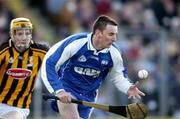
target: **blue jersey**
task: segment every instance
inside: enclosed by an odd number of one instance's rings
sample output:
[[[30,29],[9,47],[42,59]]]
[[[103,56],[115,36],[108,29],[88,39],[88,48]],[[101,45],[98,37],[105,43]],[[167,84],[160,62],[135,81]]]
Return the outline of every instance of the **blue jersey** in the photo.
[[[69,37],[59,42],[50,48],[45,57],[42,65],[41,74],[44,83],[46,87],[49,91],[51,93],[63,90],[69,89],[78,93],[88,94],[92,94],[93,97],[97,96],[95,95],[93,96],[103,81],[103,80],[107,79],[112,81],[119,90],[127,94],[127,91],[132,84],[130,83],[128,79],[124,74],[123,59],[122,61],[121,55],[117,48],[113,44],[110,48],[106,48],[102,50],[98,51],[93,47],[92,42],[92,33],[79,33],[81,34],[76,34]]]

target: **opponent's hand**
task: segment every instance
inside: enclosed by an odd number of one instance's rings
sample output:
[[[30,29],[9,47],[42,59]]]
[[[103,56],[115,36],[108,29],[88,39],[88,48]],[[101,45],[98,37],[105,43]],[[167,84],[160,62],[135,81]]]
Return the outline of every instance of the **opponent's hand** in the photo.
[[[145,96],[145,94],[141,91],[138,89],[138,86],[139,82],[138,81],[128,89],[128,98],[131,99],[129,98],[137,99],[141,99],[141,96]]]
[[[62,103],[71,103],[71,101],[72,97],[70,93],[63,91],[59,92],[58,94],[55,95],[58,96],[58,97]]]

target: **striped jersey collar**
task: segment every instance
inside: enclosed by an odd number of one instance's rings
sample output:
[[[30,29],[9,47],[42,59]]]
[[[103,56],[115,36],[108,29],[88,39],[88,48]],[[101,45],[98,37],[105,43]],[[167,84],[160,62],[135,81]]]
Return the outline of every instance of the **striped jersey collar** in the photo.
[[[92,43],[92,33],[89,33],[87,37],[88,39],[88,45],[87,43],[88,47],[88,50],[91,50],[96,52],[97,53],[101,53],[99,52],[103,53],[107,53],[109,50],[109,48],[105,48],[105,49],[99,51],[95,49]]]

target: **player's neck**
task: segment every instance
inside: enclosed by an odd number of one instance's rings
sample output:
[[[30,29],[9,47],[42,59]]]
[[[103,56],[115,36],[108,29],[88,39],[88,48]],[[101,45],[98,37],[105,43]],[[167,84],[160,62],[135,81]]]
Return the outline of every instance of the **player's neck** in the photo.
[[[92,37],[92,41],[91,39],[93,47],[98,51],[102,50],[103,49],[105,48],[102,48],[101,43],[95,35],[93,35]]]

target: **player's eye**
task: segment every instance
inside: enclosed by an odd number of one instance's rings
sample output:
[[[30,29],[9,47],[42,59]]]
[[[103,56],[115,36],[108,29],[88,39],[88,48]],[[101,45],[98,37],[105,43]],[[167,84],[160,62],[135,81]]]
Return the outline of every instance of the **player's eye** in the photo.
[[[30,32],[26,32],[25,35],[30,35],[31,33]]]
[[[114,33],[110,33],[107,35],[112,36],[114,35]]]
[[[23,35],[23,33],[19,32],[16,34],[19,36]]]

